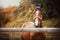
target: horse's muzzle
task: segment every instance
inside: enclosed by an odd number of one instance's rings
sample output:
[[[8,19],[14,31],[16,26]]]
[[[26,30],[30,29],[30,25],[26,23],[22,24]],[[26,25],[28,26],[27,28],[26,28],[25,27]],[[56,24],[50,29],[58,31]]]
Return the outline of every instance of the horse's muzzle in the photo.
[[[39,24],[34,24],[36,28],[39,28],[40,27]]]

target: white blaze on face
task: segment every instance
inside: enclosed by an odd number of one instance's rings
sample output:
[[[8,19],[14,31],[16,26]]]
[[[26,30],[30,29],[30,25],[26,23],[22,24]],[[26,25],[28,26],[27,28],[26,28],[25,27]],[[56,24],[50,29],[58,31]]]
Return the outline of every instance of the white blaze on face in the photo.
[[[38,15],[38,11],[36,11],[36,18]]]
[[[39,22],[38,23],[38,18],[36,18],[35,21],[35,25],[38,26]],[[38,17],[38,11],[36,11],[36,17]]]
[[[38,18],[36,18],[35,21],[35,25],[38,26],[39,22],[38,23]]]

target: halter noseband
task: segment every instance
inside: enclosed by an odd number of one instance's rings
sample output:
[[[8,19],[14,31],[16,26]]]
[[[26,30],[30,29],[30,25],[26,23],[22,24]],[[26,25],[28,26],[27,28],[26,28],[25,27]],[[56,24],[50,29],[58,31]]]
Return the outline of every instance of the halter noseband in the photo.
[[[38,18],[41,19],[43,18],[36,16],[38,17],[34,17],[34,19]]]

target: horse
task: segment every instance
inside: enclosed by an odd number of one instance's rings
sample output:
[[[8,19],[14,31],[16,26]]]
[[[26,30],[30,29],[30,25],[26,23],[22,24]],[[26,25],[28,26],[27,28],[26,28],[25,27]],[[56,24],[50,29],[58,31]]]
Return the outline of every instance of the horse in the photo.
[[[38,9],[36,8],[33,14],[33,16],[34,22],[25,22],[22,26],[21,28],[39,28],[42,27],[40,28],[44,27],[42,25],[42,17],[39,7]],[[24,40],[45,40],[46,36],[44,32],[22,32],[20,33],[21,35],[21,39]]]

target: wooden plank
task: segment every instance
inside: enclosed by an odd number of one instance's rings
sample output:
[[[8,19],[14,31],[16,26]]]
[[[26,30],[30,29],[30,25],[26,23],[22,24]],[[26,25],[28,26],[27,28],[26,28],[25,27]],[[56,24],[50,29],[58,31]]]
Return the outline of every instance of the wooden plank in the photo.
[[[0,32],[3,32],[1,31],[6,32],[60,32],[60,28],[0,28]]]

